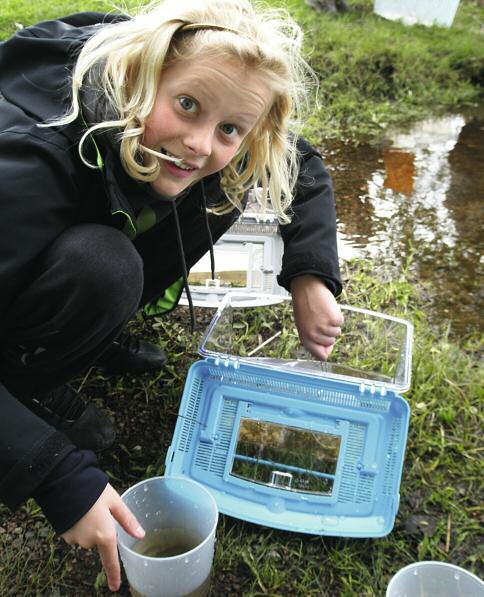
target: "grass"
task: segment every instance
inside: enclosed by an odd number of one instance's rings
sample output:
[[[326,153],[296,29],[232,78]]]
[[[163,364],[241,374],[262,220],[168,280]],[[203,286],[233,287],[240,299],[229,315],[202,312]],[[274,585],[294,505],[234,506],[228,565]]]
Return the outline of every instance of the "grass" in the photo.
[[[450,29],[420,26],[408,27],[398,22],[387,21],[372,13],[372,1],[351,2],[352,11],[344,15],[334,16],[300,10],[300,18],[307,33],[307,44],[310,49],[310,62],[320,78],[319,107],[310,118],[305,129],[313,143],[319,138],[340,138],[357,140],[380,136],[383,129],[389,125],[417,119],[432,112],[441,112],[474,105],[482,98],[482,85],[484,81],[484,42],[482,33],[478,28],[484,17],[484,8],[473,2],[461,2],[454,24]]]
[[[484,6],[477,0],[461,0],[453,26],[448,28],[417,26],[407,27],[397,22],[388,21],[372,13],[372,0],[351,0],[351,12],[336,16],[311,10],[302,0],[269,0],[270,5],[287,7],[303,26],[306,36],[306,48],[309,60],[319,79],[318,105],[307,118],[303,133],[314,143],[319,144],[322,138],[350,139],[357,141],[379,136],[388,125],[410,121],[432,112],[440,112],[474,106],[481,100],[484,80],[484,39],[480,26],[484,19]],[[102,0],[46,0],[41,3],[33,3],[28,0],[3,0],[0,18],[0,39],[11,35],[17,27],[82,10],[112,10],[113,4]],[[128,0],[120,4],[129,7],[136,6],[139,2]]]
[[[412,388],[406,395],[412,410],[401,492],[401,505],[393,533],[378,540],[336,539],[282,532],[223,517],[219,528],[213,580],[213,596],[262,596],[383,597],[388,579],[399,568],[418,559],[447,560],[479,573],[484,573],[482,543],[483,502],[481,429],[484,380],[476,359],[480,338],[467,339],[459,345],[449,339],[447,331],[429,321],[425,315],[426,299],[406,267],[402,272],[364,262],[346,266],[344,302],[411,319],[415,324],[415,335]],[[451,109],[478,101],[482,82],[484,48],[479,28],[484,10],[478,2],[462,0],[452,29],[405,27],[373,16],[369,0],[353,0],[351,14],[336,17],[313,12],[300,0],[292,0],[288,5],[305,26],[312,64],[321,79],[320,108],[308,121],[309,138],[318,144],[326,137],[359,139],[377,134],[390,123],[414,118],[431,110]],[[171,440],[180,398],[189,365],[197,359],[195,338],[187,334],[185,311],[180,309],[172,318],[133,323],[133,329],[166,347],[171,359],[160,376],[107,378],[93,369],[85,379],[76,380],[87,396],[105,408],[115,420],[119,438],[115,448],[99,461],[119,491],[142,478],[163,472],[164,456]],[[54,535],[32,499],[15,514],[0,506],[0,596],[10,597],[77,597],[108,594],[96,553],[70,548]],[[105,2],[64,0],[35,3],[25,0],[3,0],[0,18],[0,38],[10,35],[17,27],[82,9],[103,10],[110,7]],[[198,311],[199,333],[207,322],[207,314]],[[125,584],[121,594],[128,595]]]
[[[390,577],[401,567],[416,560],[429,559],[448,561],[482,574],[484,570],[482,543],[483,502],[481,429],[484,379],[476,360],[477,339],[470,339],[461,347],[449,341],[445,330],[430,325],[424,313],[426,292],[422,294],[406,272],[380,267],[378,276],[374,275],[372,262],[346,265],[344,302],[408,318],[415,323],[415,335],[412,388],[406,395],[412,413],[401,490],[400,510],[392,533],[381,539],[345,539],[286,533],[222,516],[219,529],[212,588],[214,596],[270,596],[381,597]],[[188,367],[196,358],[196,341],[181,323],[186,317],[186,311],[180,308],[176,317],[135,323],[134,328],[145,336],[160,342],[170,353],[169,364],[160,376],[106,378],[93,370],[84,383],[85,394],[94,398],[115,416],[120,435],[116,448],[101,457],[101,466],[110,473],[114,485],[121,490],[139,479],[163,472],[164,455],[169,444]],[[0,592],[1,596],[80,595],[108,594],[95,553],[72,550],[53,537],[32,501],[14,515],[0,509]],[[198,309],[199,333],[207,323],[207,312]],[[128,433],[122,427],[128,419],[134,427]],[[25,552],[25,537],[27,532],[34,533],[27,542],[29,549]]]

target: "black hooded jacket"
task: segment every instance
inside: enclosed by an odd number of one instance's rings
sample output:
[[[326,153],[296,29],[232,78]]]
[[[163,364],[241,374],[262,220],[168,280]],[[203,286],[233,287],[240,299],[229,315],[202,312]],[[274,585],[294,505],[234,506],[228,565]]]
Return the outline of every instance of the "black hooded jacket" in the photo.
[[[124,171],[115,145],[102,135],[96,138],[104,164],[102,171],[88,168],[79,158],[78,142],[86,126],[81,119],[64,127],[42,128],[37,125],[66,113],[70,106],[70,74],[83,43],[104,24],[123,17],[90,12],[41,23],[21,30],[0,46],[0,152],[0,347],[7,311],[29,279],[35,258],[69,227],[82,223],[99,223],[122,229],[134,239],[136,235],[136,218],[142,206],[160,200],[148,185],[134,181]],[[14,509],[29,496],[34,496],[57,531],[65,532],[90,509],[106,485],[107,477],[96,466],[92,452],[77,450],[66,437],[32,413],[7,391],[0,378],[0,500]],[[306,274],[319,276],[336,296],[341,290],[336,244],[335,216],[331,182],[318,153],[301,138],[298,143],[301,154],[300,175],[293,207],[292,223],[280,227],[285,249],[278,282],[289,290],[291,278]],[[159,216],[164,224],[156,233],[145,233],[153,259],[152,267],[161,270],[161,288],[168,288],[180,275],[180,245],[189,268],[208,250],[209,241],[203,233],[202,194],[204,190],[209,205],[223,200],[218,175],[213,175],[191,188],[178,209],[181,232],[181,245],[173,222],[173,205],[168,201]],[[228,215],[208,217],[214,242],[239,215],[234,212]],[[94,147],[88,147],[93,163],[97,159]],[[146,288],[144,298],[157,301]],[[163,258],[163,268],[156,264]]]

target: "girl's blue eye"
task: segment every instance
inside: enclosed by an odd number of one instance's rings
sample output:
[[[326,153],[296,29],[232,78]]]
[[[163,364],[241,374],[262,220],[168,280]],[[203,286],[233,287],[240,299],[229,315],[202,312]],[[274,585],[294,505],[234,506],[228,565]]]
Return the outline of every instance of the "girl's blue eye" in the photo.
[[[231,124],[222,124],[220,128],[225,135],[229,136],[233,136],[238,133],[238,130],[236,126]]]
[[[178,99],[180,105],[182,109],[188,112],[192,112],[196,111],[197,107],[197,105],[195,101],[188,97],[184,96],[183,96]]]

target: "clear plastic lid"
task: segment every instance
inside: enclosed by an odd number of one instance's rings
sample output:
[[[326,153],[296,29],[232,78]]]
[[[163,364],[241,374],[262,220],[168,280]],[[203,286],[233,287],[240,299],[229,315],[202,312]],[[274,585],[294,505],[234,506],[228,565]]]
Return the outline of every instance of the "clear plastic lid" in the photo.
[[[277,369],[291,370],[295,372],[357,383],[362,383],[401,392],[408,390],[410,386],[412,337],[413,327],[408,321],[379,313],[345,305],[341,306],[345,321],[342,327],[342,334],[337,340],[329,359],[323,362],[317,360],[301,345],[294,320],[290,298],[283,300],[278,296],[279,304],[247,308],[247,294],[231,292],[226,295],[208,327],[200,345],[200,354],[207,357],[227,358]],[[264,304],[263,295],[260,304]],[[266,303],[271,302],[268,296]]]

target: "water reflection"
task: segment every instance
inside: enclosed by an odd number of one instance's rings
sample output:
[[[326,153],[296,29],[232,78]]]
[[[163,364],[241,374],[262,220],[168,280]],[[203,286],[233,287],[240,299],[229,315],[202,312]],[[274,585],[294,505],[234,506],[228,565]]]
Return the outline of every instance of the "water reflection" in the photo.
[[[479,286],[483,215],[482,198],[484,183],[484,121],[482,114],[468,117],[458,115],[423,121],[407,131],[398,130],[390,132],[380,147],[354,147],[336,146],[324,152],[335,183],[342,259],[359,255],[382,255],[392,261],[405,260],[411,249],[415,249],[414,267],[421,279],[431,281],[436,290],[435,318],[439,320],[451,320],[454,332],[475,331],[481,324],[482,297]]]
[[[386,177],[383,183],[385,187],[409,196],[413,191],[415,174],[415,155],[411,152],[402,150],[398,148],[389,147],[384,149],[383,153],[386,172]]]
[[[291,491],[324,495],[331,495],[335,478],[337,463],[340,449],[341,437],[337,435],[291,427],[269,422],[241,418],[240,425],[231,473],[233,475],[260,484]]]

